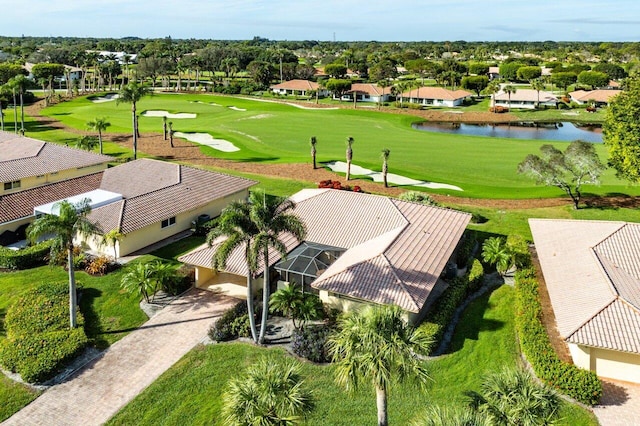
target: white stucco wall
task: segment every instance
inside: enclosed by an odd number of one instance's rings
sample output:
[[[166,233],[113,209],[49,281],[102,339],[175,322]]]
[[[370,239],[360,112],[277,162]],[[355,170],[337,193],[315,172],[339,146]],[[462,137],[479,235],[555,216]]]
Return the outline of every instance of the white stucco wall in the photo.
[[[640,383],[640,354],[635,354],[624,352],[583,346],[575,344],[568,344],[569,348],[574,364],[582,368],[592,370],[600,377],[636,383]]]

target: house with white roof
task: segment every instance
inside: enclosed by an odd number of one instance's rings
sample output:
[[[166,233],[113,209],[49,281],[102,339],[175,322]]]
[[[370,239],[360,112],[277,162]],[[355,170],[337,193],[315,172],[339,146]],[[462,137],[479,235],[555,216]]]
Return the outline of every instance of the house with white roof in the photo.
[[[640,383],[640,224],[608,221],[530,219],[529,223],[560,336],[566,343],[575,364],[585,369],[594,371],[598,376],[631,382]]]
[[[608,89],[600,89],[588,91],[580,90],[568,93],[572,101],[580,105],[594,103],[598,106],[608,106],[610,101],[616,96],[623,92],[622,90]]]
[[[426,106],[436,106],[453,107],[462,105],[465,99],[471,97],[473,93],[463,90],[457,90],[453,91],[440,87],[431,87],[424,86],[404,93],[403,92],[402,97],[412,103],[420,104]]]
[[[342,310],[356,309],[366,304],[394,304],[403,309],[411,321],[419,320],[448,285],[440,276],[453,254],[470,219],[470,214],[448,209],[407,202],[382,196],[329,189],[305,189],[290,197],[297,204],[293,212],[307,227],[307,238],[302,244],[289,235],[282,235],[288,254],[284,260],[274,251],[270,252],[269,267],[272,275],[278,275],[279,284],[294,282],[304,286],[305,291],[317,292],[324,303]],[[220,292],[239,298],[245,298],[247,269],[243,250],[239,248],[230,255],[224,270],[214,271],[211,266],[213,255],[222,240],[210,246],[204,245],[180,257],[179,261],[196,266],[196,283],[198,287]],[[262,265],[257,274],[265,273]]]
[[[311,96],[311,93],[318,91],[318,97],[328,97],[329,91],[325,89],[321,89],[318,83],[312,81],[296,79],[294,80],[287,81],[274,85],[270,87],[273,93],[278,95],[307,96]]]
[[[556,108],[558,101],[556,96],[549,92],[541,90],[539,92],[532,89],[522,89],[518,88],[516,91],[510,94],[502,91],[498,93],[494,96],[495,104],[493,98],[490,106],[499,106],[509,108],[531,109],[535,109],[536,105]]]
[[[368,83],[353,83],[350,90],[345,93],[342,97],[342,100],[351,101],[380,103],[389,101],[391,94],[391,87],[382,87],[376,84]]]

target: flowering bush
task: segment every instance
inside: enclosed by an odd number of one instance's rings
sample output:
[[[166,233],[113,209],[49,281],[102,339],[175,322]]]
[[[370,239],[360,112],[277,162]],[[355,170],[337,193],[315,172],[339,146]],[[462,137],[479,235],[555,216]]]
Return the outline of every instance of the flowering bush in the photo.
[[[325,188],[341,190],[356,192],[364,192],[361,187],[356,185],[352,187],[348,185],[342,185],[340,181],[334,181],[330,180],[324,180],[319,182],[318,188]]]

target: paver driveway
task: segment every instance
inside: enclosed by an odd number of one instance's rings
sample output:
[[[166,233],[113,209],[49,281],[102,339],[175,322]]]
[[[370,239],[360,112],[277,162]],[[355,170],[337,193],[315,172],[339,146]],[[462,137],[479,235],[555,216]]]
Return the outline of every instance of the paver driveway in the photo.
[[[598,420],[602,426],[627,426],[640,424],[640,384],[635,384],[608,380],[603,380],[604,393],[600,405],[595,406],[593,410]]]
[[[210,324],[237,301],[228,297],[197,289],[193,289],[181,298],[175,301],[139,328],[111,346],[102,356],[85,367],[69,381],[52,387],[30,404],[3,423],[3,425],[40,425],[45,426],[98,425],[104,423],[205,337]]]

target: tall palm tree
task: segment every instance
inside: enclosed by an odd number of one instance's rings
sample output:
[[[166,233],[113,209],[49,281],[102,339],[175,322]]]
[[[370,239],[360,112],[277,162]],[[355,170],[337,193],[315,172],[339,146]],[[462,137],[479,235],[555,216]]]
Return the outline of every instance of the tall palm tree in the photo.
[[[211,246],[218,237],[227,237],[217,248],[212,259],[212,265],[215,270],[224,269],[227,261],[232,252],[239,247],[244,247],[244,254],[247,266],[247,303],[251,332],[254,342],[258,343],[258,335],[255,321],[253,291],[253,281],[255,274],[254,262],[250,261],[252,240],[259,232],[257,226],[251,219],[251,205],[243,201],[234,201],[223,210],[217,222],[217,226],[210,231],[207,236],[207,243]]]
[[[90,130],[94,130],[98,132],[99,150],[100,154],[103,154],[103,145],[102,132],[106,130],[111,124],[105,120],[107,118],[95,118],[94,120],[87,122],[87,126]]]
[[[226,424],[241,425],[273,425],[290,426],[302,424],[306,415],[313,407],[311,392],[307,390],[299,374],[299,367],[291,363],[280,365],[265,357],[260,359],[256,364],[249,367],[245,375],[232,380],[223,396],[223,412],[225,416]]]
[[[32,241],[44,236],[54,234],[53,251],[61,250],[66,248],[67,252],[70,301],[70,327],[74,329],[77,325],[76,317],[77,301],[75,275],[73,257],[75,236],[87,237],[101,232],[98,226],[89,221],[87,217],[91,210],[89,199],[85,199],[75,205],[65,200],[55,204],[53,209],[57,209],[57,214],[46,214],[36,219],[27,229],[27,234]]]
[[[339,331],[329,339],[330,351],[336,366],[336,380],[348,390],[359,387],[361,381],[371,381],[375,388],[377,398],[378,426],[388,425],[387,404],[387,394],[391,384],[395,381],[415,380],[418,384],[424,384],[429,378],[424,362],[416,355],[426,355],[432,343],[428,336],[420,329],[410,327],[406,324],[399,306],[377,306],[367,308],[361,311],[350,313],[339,321]]]
[[[14,133],[18,133],[17,110],[17,97],[16,99],[17,91],[17,85],[16,85],[14,80],[10,79],[6,84],[6,85],[12,96],[13,104],[14,129]]]
[[[3,111],[3,107],[2,103],[5,96],[9,96],[11,94],[11,90],[7,84],[3,84],[5,85],[0,85],[0,130],[4,131],[5,129],[4,115]]]
[[[311,148],[311,154],[313,162],[313,168],[315,171],[316,167],[316,156],[317,152],[316,150],[317,138],[314,136],[312,136],[310,140]]]
[[[484,92],[489,94],[491,95],[491,99],[494,110],[494,112],[496,111],[495,96],[500,90],[500,81],[496,79],[495,79],[490,82],[484,90]]]
[[[470,399],[470,405],[473,410],[487,416],[490,424],[501,425],[515,425],[528,426],[553,424],[553,422],[558,416],[561,404],[561,400],[555,391],[546,385],[536,382],[530,374],[523,370],[514,370],[506,369],[487,376],[482,383],[480,392],[468,392],[467,395]]]
[[[130,103],[132,106],[133,138],[133,146],[134,160],[137,159],[137,145],[138,133],[136,109],[137,102],[150,93],[147,87],[134,81],[129,83],[120,90],[119,96],[116,100],[116,103]]]
[[[536,108],[540,107],[539,106],[540,100],[539,102],[540,94],[540,90],[544,90],[545,86],[544,82],[540,79],[535,79],[530,82],[530,84],[533,90],[536,90],[537,94],[537,99]]]
[[[502,87],[503,92],[507,93],[508,97],[508,102],[509,110],[511,110],[511,95],[515,93],[516,93],[517,89],[514,85],[508,84]]]
[[[347,167],[346,180],[348,181],[350,178],[350,170],[353,153],[352,146],[354,139],[353,137],[348,137],[347,140],[347,148],[346,153]]]
[[[21,127],[20,131],[23,135],[25,131],[24,118],[24,98],[23,96],[26,91],[27,86],[30,81],[24,75],[20,74],[12,78],[12,83],[16,88],[19,95],[20,105]]]
[[[169,131],[170,145],[173,149],[174,145],[173,140],[174,136],[173,123],[171,122],[168,123]]]
[[[387,178],[388,170],[388,159],[390,154],[390,150],[386,148],[385,147],[382,151],[382,155],[383,163],[382,170],[383,180],[385,188],[389,187],[388,186]]]
[[[301,241],[306,237],[306,228],[304,224],[292,211],[296,205],[292,200],[284,197],[267,196],[263,191],[255,191],[250,194],[249,201],[251,205],[250,214],[251,221],[255,224],[258,230],[251,247],[250,259],[254,269],[258,270],[258,262],[261,256],[264,268],[263,277],[263,307],[261,326],[258,340],[260,344],[264,343],[264,338],[267,326],[269,299],[270,295],[269,252],[270,248],[274,249],[284,259],[288,253],[286,247],[281,239],[284,234],[291,234],[296,240]]]
[[[167,117],[166,115],[162,117],[163,125],[163,137],[166,142],[167,139],[168,132],[167,123]]]

